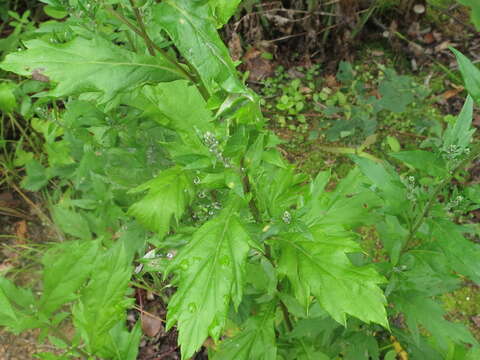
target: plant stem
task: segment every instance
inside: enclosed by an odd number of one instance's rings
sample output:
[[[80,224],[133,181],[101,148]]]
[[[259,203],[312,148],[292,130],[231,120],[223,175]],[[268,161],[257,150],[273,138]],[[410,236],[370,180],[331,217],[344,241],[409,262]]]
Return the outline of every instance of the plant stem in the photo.
[[[253,216],[255,221],[260,224],[262,223],[262,219],[258,208],[253,196],[252,196],[248,204]],[[247,173],[241,170],[243,175],[242,180],[243,190],[245,194],[251,193],[251,186],[248,175]],[[245,168],[244,167],[244,158],[242,158],[240,164],[241,169]]]
[[[450,183],[455,173],[473,161],[480,156],[480,147],[475,150],[470,157],[463,161],[459,164],[451,171],[451,175],[440,182],[434,189],[429,199],[423,209],[420,215],[419,215],[409,231],[409,235],[405,243],[404,247],[403,252],[407,250],[416,233],[422,225],[429,214],[430,211],[437,199],[438,194],[440,193],[444,186]]]
[[[112,14],[116,18],[122,22],[145,41],[148,47],[150,46],[161,54],[161,56],[177,69],[181,74],[194,83],[195,83],[194,79],[191,74],[190,74],[175,60],[170,57],[167,52],[158,46],[150,39],[146,33],[145,34],[140,30],[125,17],[120,13],[115,10],[109,6],[105,6],[106,10]]]
[[[146,28],[139,10],[134,1],[135,0],[129,0],[130,3],[134,14],[138,24],[139,25],[141,34],[144,39],[149,39],[149,41],[145,41],[149,52],[153,57],[155,55],[155,51],[152,45],[152,42],[149,37],[147,33]]]
[[[408,249],[408,246],[418,230],[420,228],[436,200],[439,193],[442,189],[445,184],[451,180],[451,176],[441,182],[436,186],[427,203],[424,207],[421,213],[417,218],[410,230],[409,235],[405,244],[405,249]]]
[[[280,300],[280,306],[285,322],[287,329],[290,333],[293,329],[293,327],[289,314],[288,309],[284,303],[284,302]]]
[[[249,207],[253,217],[256,223],[262,224],[263,222],[260,212],[256,203],[253,195],[249,202]],[[293,325],[287,307],[283,301],[279,299],[280,306],[285,322],[288,331],[293,331]],[[243,176],[242,179],[243,190],[246,195],[252,192],[251,187],[250,181],[248,175],[245,171],[240,170]],[[274,266],[276,266],[271,254],[271,249],[269,245],[265,243],[265,256],[270,262]],[[244,167],[244,158],[242,158],[240,164],[241,169],[245,168]],[[277,291],[280,292],[281,290],[279,283],[277,286]]]
[[[193,75],[184,69],[180,63],[169,55],[166,51],[154,43],[147,34],[145,25],[142,19],[139,11],[132,0],[130,0],[135,15],[140,27],[140,30],[133,24],[122,14],[113,9],[111,6],[105,6],[105,9],[116,18],[126,25],[130,29],[144,40],[147,46],[150,55],[155,56],[155,50],[168,62],[172,65],[187,79],[197,86],[198,90],[206,102],[209,98],[209,94],[203,83],[197,78],[198,74],[194,68],[190,65],[187,65],[193,73],[197,74],[197,76]]]

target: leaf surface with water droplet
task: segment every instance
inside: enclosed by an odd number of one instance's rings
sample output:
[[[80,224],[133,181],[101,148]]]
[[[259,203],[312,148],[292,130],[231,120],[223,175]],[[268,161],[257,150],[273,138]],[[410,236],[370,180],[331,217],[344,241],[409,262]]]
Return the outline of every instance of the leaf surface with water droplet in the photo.
[[[224,209],[218,216],[208,221],[194,233],[192,240],[177,254],[168,270],[176,272],[177,291],[171,299],[168,309],[167,329],[177,324],[179,331],[179,342],[181,346],[183,359],[191,357],[202,345],[206,338],[210,335],[214,340],[218,339],[224,326],[231,301],[238,307],[242,297],[246,257],[250,247],[251,238],[241,223],[236,212],[237,204],[232,204]]]

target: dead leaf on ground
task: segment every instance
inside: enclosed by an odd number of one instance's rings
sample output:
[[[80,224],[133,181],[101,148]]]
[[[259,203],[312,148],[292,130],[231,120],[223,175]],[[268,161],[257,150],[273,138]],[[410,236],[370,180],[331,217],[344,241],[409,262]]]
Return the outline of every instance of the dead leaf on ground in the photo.
[[[231,33],[231,38],[229,42],[228,41],[228,46],[231,56],[234,61],[236,61],[240,60],[243,54],[243,48],[242,48],[240,36],[235,32]]]
[[[246,51],[248,52],[244,55],[243,60],[245,67],[249,72],[249,80],[254,82],[263,80],[273,74],[273,65],[271,61],[262,57],[262,51],[261,51],[253,47]]]
[[[471,319],[473,323],[474,323],[476,327],[480,328],[480,315],[476,315],[478,316],[472,316]]]
[[[145,313],[142,312],[141,317],[142,331],[143,329],[144,334],[150,337],[153,337],[157,335],[163,328],[162,320],[149,314]]]
[[[455,47],[456,45],[456,44],[451,42],[448,40],[441,42],[440,44],[436,46],[434,50],[435,50],[436,53],[440,52],[449,48],[450,47]]]
[[[464,88],[462,87],[457,87],[459,88],[450,89],[446,91],[441,95],[444,100],[447,100],[455,96],[464,90]]]
[[[14,266],[9,260],[8,260],[6,260],[0,263],[0,274],[5,273],[15,267]]]
[[[373,50],[370,52],[372,56],[376,56],[381,57],[379,56],[384,56],[384,51],[378,50]]]
[[[474,117],[472,124],[476,126],[476,127],[480,127],[480,116],[479,114],[475,114]]]
[[[14,201],[13,195],[9,192],[3,192],[1,193],[0,194],[0,205],[6,206]]]
[[[18,242],[22,243],[26,240],[28,231],[27,222],[24,220],[20,220],[14,224],[15,228],[15,233]]]
[[[339,83],[338,83],[336,78],[335,76],[330,74],[325,77],[325,82],[327,86],[327,87],[332,88],[337,88],[339,87]]]
[[[425,34],[423,38],[424,43],[429,44],[433,44],[431,43],[435,42],[435,38],[433,34],[430,32],[426,34]]]

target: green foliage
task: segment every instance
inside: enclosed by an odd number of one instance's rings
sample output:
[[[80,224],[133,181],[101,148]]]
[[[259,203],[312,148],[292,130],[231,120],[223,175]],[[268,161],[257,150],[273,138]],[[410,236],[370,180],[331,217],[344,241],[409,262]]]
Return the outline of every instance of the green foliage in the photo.
[[[452,49],[457,58],[458,64],[464,80],[466,89],[469,93],[475,100],[478,104],[480,101],[480,70],[465,56],[455,49]]]
[[[157,232],[158,236],[162,238],[169,231],[172,218],[178,223],[190,202],[193,195],[193,183],[184,173],[181,168],[172,168],[160,173],[158,177],[136,188],[131,190],[131,192],[138,192],[148,190],[148,194],[141,200],[133,204],[130,209],[130,214],[137,218],[142,224],[151,230]]]
[[[24,76],[30,76],[53,81],[59,84],[53,90],[45,95],[56,97],[89,93],[94,93],[99,104],[110,101],[120,92],[130,90],[134,86],[149,82],[171,81],[182,77],[177,69],[170,65],[165,59],[138,55],[115,46],[102,38],[96,37],[91,40],[83,39],[78,37],[71,41],[60,45],[40,40],[32,40],[25,43],[27,50],[19,53],[14,53],[7,56],[2,69],[12,71]],[[129,74],[119,78],[118,73]]]
[[[238,2],[190,0],[81,2],[48,0],[46,13],[55,19],[70,13],[66,19],[49,21],[25,43],[26,48],[7,55],[0,68],[33,79],[19,85],[3,85],[1,107],[26,119],[40,142],[25,137],[15,151],[17,165],[27,173],[21,186],[32,191],[45,190],[50,194],[52,216],[64,241],[51,243],[41,260],[39,284],[16,284],[8,273],[0,279],[0,325],[15,333],[36,327],[62,354],[40,353],[43,359],[136,359],[141,336],[141,325],[126,323],[126,311],[134,306],[132,278],[154,286],[168,302],[167,328],[177,327],[182,359],[191,358],[210,337],[209,356],[214,359],[393,359],[401,346],[412,359],[473,359],[480,345],[464,326],[446,321],[439,297],[458,288],[461,278],[479,282],[480,246],[466,238],[471,229],[455,219],[466,195],[469,202],[464,208],[479,207],[478,188],[452,189],[451,181],[480,154],[471,128],[473,101],[469,96],[461,113],[424,149],[403,151],[394,137],[388,141],[393,151],[389,162],[366,156],[361,150],[348,152],[357,166],[335,184],[328,171],[311,178],[287,163],[277,148],[280,140],[266,128],[258,97],[243,85],[216,29],[227,21]],[[275,108],[291,116],[299,115],[311,98],[327,114],[346,117],[326,131],[331,140],[358,135],[365,148],[381,114],[402,113],[425,95],[408,77],[383,69],[378,85],[379,98],[370,95],[353,67],[343,62],[338,75],[339,87],[335,92],[315,83],[316,69],[306,71],[305,80],[291,79]],[[362,248],[361,229],[375,230],[383,256],[373,260]],[[63,336],[63,326],[73,326],[73,337]],[[475,86],[466,86],[475,99]],[[467,75],[478,76],[466,66]],[[162,289],[175,287],[173,294]]]
[[[398,74],[393,70],[382,65],[372,66],[353,66],[346,62],[341,62],[336,77],[337,82],[332,78],[328,81],[319,77],[319,66],[315,65],[308,69],[298,67],[286,73],[281,66],[276,70],[275,77],[264,80],[263,93],[265,97],[262,101],[268,114],[272,114],[273,124],[302,134],[308,133],[308,140],[316,140],[321,134],[327,142],[340,141],[358,146],[370,136],[385,129],[390,132],[399,131],[413,131],[425,134],[436,121],[435,111],[431,107],[431,101],[427,99],[428,89],[416,83],[412,77]],[[424,119],[425,110],[432,114],[432,119]]]
[[[167,271],[176,271],[177,277],[174,282],[179,288],[169,302],[167,325],[168,329],[176,323],[179,329],[179,342],[182,347],[182,356],[189,359],[209,336],[218,341],[224,326],[231,301],[237,308],[242,299],[246,258],[249,250],[250,236],[236,214],[239,205],[234,203],[229,205],[216,217],[202,225],[194,234],[188,245],[177,255]]]

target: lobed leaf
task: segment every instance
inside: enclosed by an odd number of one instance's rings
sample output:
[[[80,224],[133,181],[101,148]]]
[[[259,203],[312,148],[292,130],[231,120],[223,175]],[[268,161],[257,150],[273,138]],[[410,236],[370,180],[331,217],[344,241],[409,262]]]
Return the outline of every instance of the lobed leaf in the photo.
[[[213,11],[214,16],[217,21],[217,27],[220,27],[227,23],[231,16],[233,16],[237,8],[241,1],[242,0],[209,0],[210,5]]]
[[[96,257],[99,247],[99,241],[70,241],[72,242],[62,243],[53,247],[45,254],[42,261],[44,265],[43,278],[43,293],[39,301],[39,307],[43,314],[49,316],[62,305],[77,298],[76,292],[89,276],[95,263]]]
[[[55,223],[59,226],[61,230],[68,234],[81,239],[86,240],[90,240],[92,236],[88,222],[84,216],[80,213],[65,208],[60,205],[56,205],[53,209],[53,216]]]
[[[238,204],[233,203],[228,206],[216,217],[208,221],[195,232],[191,240],[179,253],[167,270],[176,272],[175,282],[177,286],[177,291],[170,300],[168,307],[167,328],[171,328],[176,323],[179,330],[179,336],[178,340],[181,347],[182,359],[190,358],[200,347],[209,335],[215,340],[219,338],[231,303],[238,306],[242,298],[246,258],[249,248],[250,236],[244,228],[236,214]]]
[[[112,328],[109,333],[111,341],[111,354],[115,356],[114,358],[120,360],[136,360],[138,355],[140,342],[142,337],[142,333],[141,329],[140,322],[137,322],[131,331],[128,330],[124,321],[121,321]]]
[[[408,203],[406,196],[405,188],[395,170],[387,163],[380,164],[368,159],[355,156],[353,159],[358,166],[360,170],[371,182],[376,188],[380,190],[382,196],[386,203],[385,212],[390,212],[394,214],[403,214]]]
[[[235,67],[230,57],[228,50],[222,41],[216,29],[215,24],[210,20],[213,18],[212,9],[207,1],[175,0],[165,0],[153,7],[154,20],[165,30],[185,59],[194,66],[210,94],[215,93],[221,87],[229,92],[236,93],[243,93],[247,91],[238,79]]]
[[[41,326],[40,322],[35,318],[29,315],[34,308],[35,310],[35,299],[31,290],[19,287],[18,287],[11,281],[0,276],[0,325],[5,327],[11,331],[17,334],[25,330]]]
[[[118,243],[97,259],[96,267],[92,273],[88,284],[81,292],[79,300],[74,306],[72,311],[73,315],[73,321],[75,328],[79,331],[86,343],[89,350],[93,352],[97,352],[102,356],[104,351],[110,352],[104,348],[108,343],[109,333],[117,323],[124,320],[126,308],[132,303],[131,299],[126,298],[126,295],[133,270],[122,243]]]
[[[178,222],[181,218],[186,208],[190,203],[194,195],[193,183],[181,168],[177,167],[173,167],[160,173],[156,178],[130,191],[133,192],[140,192],[147,191],[147,195],[130,207],[129,212],[134,217],[147,228],[158,233],[161,238],[168,232],[173,222]]]
[[[275,320],[274,313],[269,309],[265,309],[257,315],[249,317],[238,334],[233,337],[222,342],[212,358],[214,360],[273,360],[278,359],[276,355],[277,351],[276,347]]]
[[[66,44],[56,44],[38,39],[25,42],[27,50],[9,54],[0,65],[1,69],[14,72],[23,76],[31,76],[42,81],[53,81],[59,84],[46,95],[58,97],[93,92],[99,93],[96,99],[100,104],[110,101],[120,92],[128,90],[148,82],[155,82],[172,81],[183,77],[176,68],[162,58],[136,54],[121,48],[99,37],[90,40],[78,37]]]
[[[386,300],[378,284],[386,281],[371,267],[357,267],[352,264],[347,256],[348,253],[361,252],[360,246],[350,238],[349,233],[334,227],[315,226],[309,229],[314,239],[307,238],[299,234],[284,234],[281,238],[281,253],[279,263],[279,271],[287,276],[293,287],[296,298],[307,308],[311,300],[309,296],[314,295],[322,306],[336,321],[346,326],[346,314],[354,316],[367,323],[374,322],[388,328],[388,322],[385,309]]]
[[[455,271],[469,278],[476,283],[480,283],[480,267],[478,266],[480,257],[480,247],[479,245],[468,240],[462,235],[461,227],[447,220],[439,219],[433,222],[433,235],[435,239],[435,243],[446,256],[449,266]]]
[[[422,150],[414,150],[410,151],[405,151],[390,153],[389,156],[401,161],[425,173],[434,177],[441,177],[449,175],[446,169],[446,164],[443,158],[439,154]]]
[[[419,343],[420,339],[420,325],[426,328],[427,331],[434,336],[438,345],[443,351],[447,351],[449,342],[473,344],[479,344],[463,324],[453,323],[444,319],[445,312],[438,303],[431,299],[422,297],[415,293],[411,293],[400,296],[396,296],[392,299],[395,304],[397,310],[405,314],[406,322],[415,342]]]

